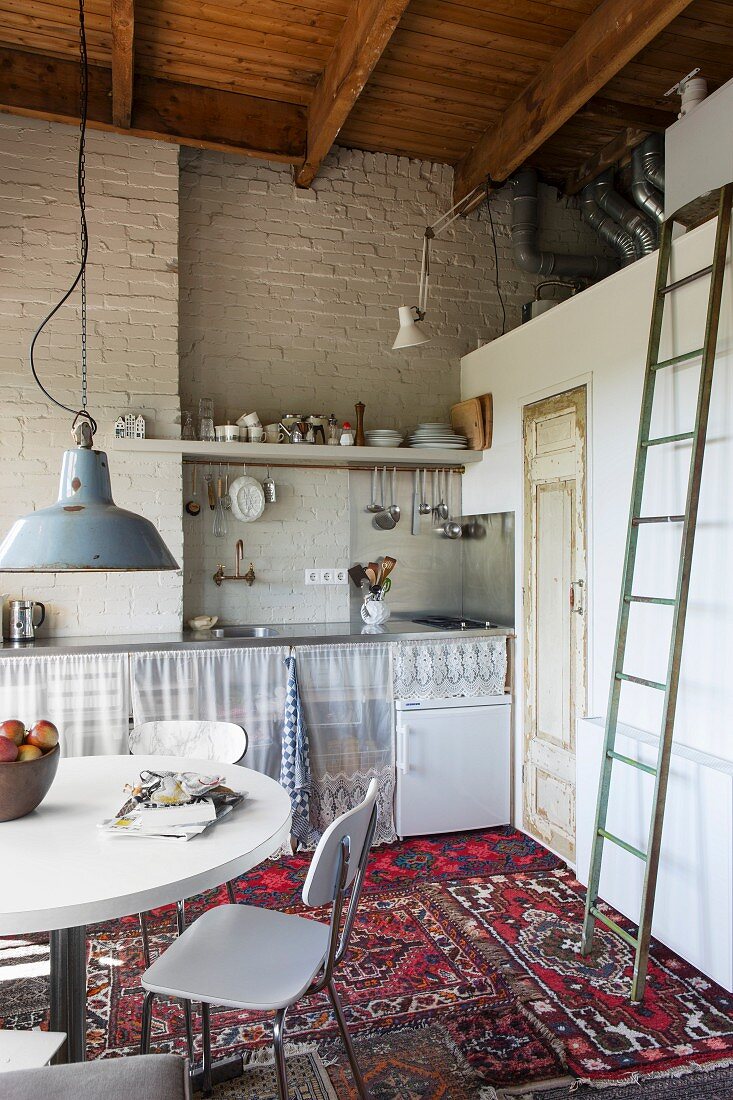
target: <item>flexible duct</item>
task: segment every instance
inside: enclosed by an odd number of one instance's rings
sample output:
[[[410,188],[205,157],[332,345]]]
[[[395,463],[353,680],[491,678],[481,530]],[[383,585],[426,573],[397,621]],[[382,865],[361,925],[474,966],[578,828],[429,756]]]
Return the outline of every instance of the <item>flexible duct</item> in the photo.
[[[637,257],[635,242],[630,232],[619,225],[600,209],[593,196],[593,185],[588,183],[581,193],[581,209],[583,217],[595,230],[603,241],[609,244],[619,256],[624,266],[634,262]]]
[[[639,145],[632,152],[632,170],[631,191],[635,201],[642,211],[650,215],[658,225],[664,221],[664,208],[662,195],[647,179],[645,172],[644,145]]]
[[[664,150],[664,135],[657,133],[652,133],[641,145],[644,177],[663,194],[665,185]]]
[[[512,242],[514,259],[518,267],[531,273],[545,276],[554,275],[569,278],[600,279],[617,270],[618,263],[610,258],[576,254],[562,254],[539,250],[537,243],[538,217],[537,176],[535,169],[523,169],[514,176],[512,204]]]
[[[652,253],[656,246],[656,235],[654,223],[624,199],[613,187],[613,172],[609,168],[591,184],[594,198],[602,210],[632,234],[636,244],[638,255],[643,256]]]

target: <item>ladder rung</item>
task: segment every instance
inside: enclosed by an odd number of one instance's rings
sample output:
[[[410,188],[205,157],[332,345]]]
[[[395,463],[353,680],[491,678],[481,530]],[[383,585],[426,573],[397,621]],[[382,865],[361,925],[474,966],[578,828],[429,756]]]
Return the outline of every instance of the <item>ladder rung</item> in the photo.
[[[651,365],[651,370],[657,370],[668,367],[697,358],[703,354],[705,348],[698,348],[652,364]]]
[[[607,840],[619,846],[645,863],[647,859],[646,854],[639,849],[631,845],[604,829],[598,829],[598,834]]]
[[[684,514],[682,515],[652,516],[648,517],[633,517],[632,522],[632,526],[639,526],[644,524],[663,523],[671,523],[684,522],[685,518]]]
[[[664,691],[666,690],[666,684],[627,674],[623,672],[617,671],[615,675],[617,679]]]
[[[636,949],[638,945],[638,939],[622,928],[614,921],[603,913],[595,906],[591,906],[590,911],[595,918],[599,920],[629,945]]]
[[[694,439],[695,434],[693,430],[688,432],[680,433],[666,436],[653,438],[642,441],[642,446],[649,447],[677,442],[685,441]]]
[[[672,283],[667,285],[658,292],[662,295],[665,295],[712,273],[713,269],[712,264],[704,268]]]
[[[648,774],[656,776],[658,770],[652,766],[644,764],[639,761],[621,754],[613,750],[607,750],[608,757],[638,769]]]
[[[638,603],[659,605],[666,606],[675,606],[677,602],[675,598],[650,597],[635,595],[624,596],[624,601],[628,603],[634,602]]]

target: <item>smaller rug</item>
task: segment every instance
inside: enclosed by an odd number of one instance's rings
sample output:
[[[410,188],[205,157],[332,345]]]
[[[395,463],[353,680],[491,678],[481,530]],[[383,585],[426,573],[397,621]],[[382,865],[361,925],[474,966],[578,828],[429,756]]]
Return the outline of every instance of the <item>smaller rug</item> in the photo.
[[[288,1082],[291,1096],[298,1100],[339,1100],[317,1052],[312,1051],[287,1056]],[[218,1086],[213,1091],[214,1100],[278,1100],[278,1090],[274,1062],[246,1065],[242,1076]]]
[[[556,1087],[535,1087],[531,1089],[500,1091],[496,1094],[499,1100],[731,1100],[733,1096],[733,1068],[712,1069],[708,1072],[659,1077],[641,1077],[637,1083],[600,1090],[591,1086],[578,1086],[577,1082]]]

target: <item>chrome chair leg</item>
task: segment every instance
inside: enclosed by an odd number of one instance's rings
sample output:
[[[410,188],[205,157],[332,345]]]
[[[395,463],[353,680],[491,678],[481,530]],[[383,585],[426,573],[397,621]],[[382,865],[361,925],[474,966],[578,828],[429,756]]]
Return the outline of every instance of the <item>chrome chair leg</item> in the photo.
[[[176,916],[177,932],[179,936],[184,932],[186,927],[185,912],[185,900],[179,900],[176,904]]]
[[[189,1000],[184,1000],[183,1004],[184,1012],[184,1019],[187,1049],[189,1064],[193,1066],[195,1061],[195,1055],[192,1012],[192,1002]]]
[[[156,994],[152,991],[146,991],[144,995],[141,1019],[141,1031],[140,1054],[145,1055],[150,1052],[152,1013],[153,1000]]]
[[[230,904],[236,904],[236,897],[233,885],[231,881],[227,881],[226,885],[228,897]]]
[[[143,954],[144,958],[145,969],[149,968],[151,964],[150,947],[148,932],[145,913],[139,913],[138,918],[141,936]]]
[[[286,1062],[284,1050],[284,1026],[286,1009],[282,1009],[277,1012],[273,1026],[273,1039],[279,1100],[289,1100]]]
[[[360,1100],[368,1100],[370,1094],[362,1075],[355,1053],[350,1035],[348,1031],[339,997],[332,980],[330,981],[327,988],[348,1057]]]
[[[205,1002],[201,1002],[203,1053],[203,1077],[202,1088],[204,1097],[210,1097],[212,1094],[212,1068],[211,1045],[210,1016],[210,1005]]]

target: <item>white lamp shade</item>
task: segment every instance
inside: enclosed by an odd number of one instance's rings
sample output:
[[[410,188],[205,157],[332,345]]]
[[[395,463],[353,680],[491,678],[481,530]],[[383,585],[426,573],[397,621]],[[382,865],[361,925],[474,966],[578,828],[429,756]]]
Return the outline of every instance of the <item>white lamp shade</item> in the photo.
[[[404,306],[399,306],[399,316],[400,326],[391,350],[417,346],[428,342],[430,338],[420,327],[415,319],[416,307]]]
[[[0,572],[37,572],[175,570],[178,565],[153,524],[143,517],[117,507],[112,499],[107,457],[104,452],[77,447],[64,453],[57,503],[17,520],[0,545]]]

